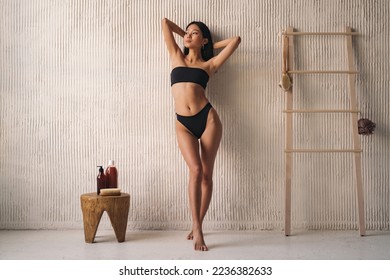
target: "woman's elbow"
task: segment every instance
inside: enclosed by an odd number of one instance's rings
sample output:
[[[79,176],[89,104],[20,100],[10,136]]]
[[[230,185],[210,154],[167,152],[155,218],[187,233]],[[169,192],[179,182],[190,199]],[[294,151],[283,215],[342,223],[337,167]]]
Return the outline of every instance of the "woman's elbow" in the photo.
[[[169,21],[166,17],[164,17],[161,22],[161,25],[164,26],[168,25]]]

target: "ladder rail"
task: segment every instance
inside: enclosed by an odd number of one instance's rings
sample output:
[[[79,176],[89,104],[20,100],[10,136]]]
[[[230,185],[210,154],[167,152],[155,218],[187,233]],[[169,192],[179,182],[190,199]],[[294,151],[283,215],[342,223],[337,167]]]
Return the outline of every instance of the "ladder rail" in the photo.
[[[291,234],[291,194],[292,174],[293,164],[292,157],[292,153],[285,153],[285,216],[285,235],[288,236]],[[292,114],[286,114],[285,117],[286,122],[285,133],[285,149],[287,150],[292,149],[293,143],[293,139],[292,135],[293,125]],[[289,37],[288,52],[288,68],[290,65],[294,65],[294,41],[293,37]],[[289,87],[291,88],[286,92],[286,104],[287,110],[293,110],[293,87]],[[293,27],[288,27],[286,32],[294,32]]]
[[[284,113],[351,113],[353,114],[360,113],[360,110],[352,109],[290,109],[291,110],[287,109],[283,110]]]
[[[353,70],[290,70],[286,72],[289,74],[357,74],[360,72]]]
[[[342,32],[302,32],[292,31],[288,31],[286,32],[282,32],[282,35],[292,36],[311,35],[317,35],[324,36],[331,35],[350,36],[354,36],[361,35],[357,32],[348,31]]]
[[[356,186],[356,190],[358,209],[358,215],[360,235],[363,236],[366,234],[365,225],[364,206],[362,172],[361,154],[356,152],[355,157],[355,166]],[[355,77],[350,75],[348,81],[350,97],[350,106],[351,110],[357,110],[358,106],[355,82]],[[357,122],[358,124],[358,117],[355,113],[351,115],[352,129],[352,133],[353,139],[354,149],[361,149],[360,138],[359,138]],[[348,62],[349,70],[355,67],[352,44],[352,36],[346,36],[346,50]],[[350,32],[353,30],[349,27],[346,27],[346,32]]]
[[[297,148],[293,149],[285,150],[285,153],[360,153],[363,151],[360,149],[318,149],[298,149]]]

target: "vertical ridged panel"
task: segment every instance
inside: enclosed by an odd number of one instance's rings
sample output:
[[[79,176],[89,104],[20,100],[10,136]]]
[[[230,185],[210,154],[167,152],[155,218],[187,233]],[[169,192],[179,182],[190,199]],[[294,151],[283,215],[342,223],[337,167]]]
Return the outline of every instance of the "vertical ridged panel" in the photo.
[[[0,228],[82,228],[79,194],[95,191],[96,165],[106,165],[109,159],[115,159],[119,170],[119,183],[122,190],[131,194],[129,227],[140,229],[182,229],[190,226],[187,194],[188,172],[177,146],[174,127],[175,118],[169,78],[170,64],[161,33],[161,18],[168,17],[184,28],[191,20],[201,20],[209,25],[216,41],[239,34],[243,39],[237,51],[209,82],[207,95],[223,122],[223,136],[214,171],[214,194],[206,220],[206,227],[212,229],[282,229],[284,216],[284,94],[278,87],[281,70],[281,30],[290,25],[301,31],[342,31],[346,24],[362,34],[353,40],[357,70],[361,72],[356,77],[358,99],[362,115],[378,123],[374,136],[361,137],[363,152],[363,185],[366,205],[365,210],[368,229],[389,229],[390,210],[389,171],[389,81],[389,1],[379,1],[294,1],[218,0],[186,1],[179,0],[159,1],[124,0],[120,1],[97,0],[53,1],[4,0],[0,2],[0,182],[2,193],[0,197]],[[300,154],[293,157],[293,227],[316,229],[355,229],[357,225],[356,197],[353,154]],[[352,144],[349,115],[295,114],[294,119],[294,146],[300,148],[349,148]],[[294,105],[299,108],[343,108],[349,106],[347,76],[323,76],[303,75],[294,79]],[[298,37],[295,46],[296,68],[343,69],[346,64],[344,37]],[[101,225],[108,226],[106,214]],[[181,47],[183,42],[176,36]]]

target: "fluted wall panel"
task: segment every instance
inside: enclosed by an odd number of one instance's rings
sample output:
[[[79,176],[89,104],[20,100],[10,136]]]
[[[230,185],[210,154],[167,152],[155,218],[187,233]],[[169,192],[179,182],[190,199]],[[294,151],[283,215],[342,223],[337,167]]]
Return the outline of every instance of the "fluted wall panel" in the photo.
[[[363,183],[367,229],[389,230],[390,213],[389,168],[390,163],[389,138],[389,25],[390,3],[385,0],[372,1],[258,0],[202,0],[198,1],[176,0],[159,1],[123,0],[114,1],[102,0],[1,0],[0,7],[0,229],[82,228],[79,194],[96,191],[97,165],[106,165],[109,159],[115,159],[119,172],[119,187],[131,195],[129,229],[185,229],[190,225],[187,191],[188,172],[177,146],[174,127],[175,117],[169,79],[170,63],[161,32],[161,18],[167,17],[183,27],[192,20],[201,20],[209,25],[215,41],[240,34],[242,43],[230,59],[212,78],[208,86],[207,95],[223,122],[223,137],[215,165],[213,199],[205,222],[208,229],[242,229],[283,230],[284,221],[284,151],[285,125],[284,121],[285,95],[277,85],[281,76],[281,31],[291,25],[299,31],[344,31],[344,26],[350,26],[361,34],[352,40],[357,68],[356,85],[361,116],[373,120],[378,125],[373,136],[360,136],[363,150]],[[293,227],[305,229],[357,229],[357,211],[353,154],[297,154],[293,159],[292,202]],[[293,145],[298,148],[352,148],[350,115],[295,114]],[[302,75],[294,78],[294,105],[298,108],[344,108],[349,106],[347,76],[327,75]],[[346,69],[345,37],[297,37],[295,41],[295,67],[299,69]],[[105,215],[101,226],[110,226]]]

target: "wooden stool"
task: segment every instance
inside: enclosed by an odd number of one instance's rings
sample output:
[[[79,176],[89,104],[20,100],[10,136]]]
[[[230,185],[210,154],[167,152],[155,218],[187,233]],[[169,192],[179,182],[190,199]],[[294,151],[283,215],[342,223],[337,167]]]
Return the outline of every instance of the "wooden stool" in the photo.
[[[84,232],[86,243],[93,243],[101,217],[104,211],[106,211],[109,217],[118,242],[124,242],[125,238],[127,225],[130,202],[130,195],[122,192],[120,196],[101,196],[94,193],[88,193],[80,195],[81,206],[83,214]]]

